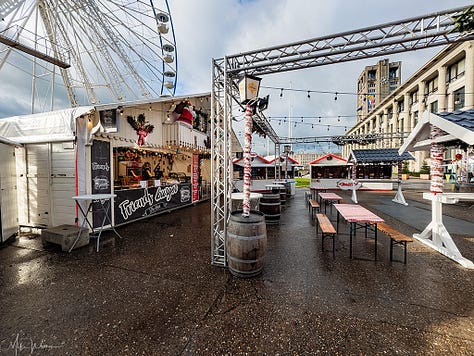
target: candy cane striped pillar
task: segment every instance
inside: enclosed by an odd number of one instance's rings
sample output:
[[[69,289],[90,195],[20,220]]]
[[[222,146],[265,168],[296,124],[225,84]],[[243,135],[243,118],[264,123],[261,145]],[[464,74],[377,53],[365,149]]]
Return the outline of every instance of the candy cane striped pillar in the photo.
[[[443,193],[443,167],[442,169],[444,147],[436,142],[432,142],[430,149],[430,176],[431,180],[430,187],[430,191],[434,194],[439,194]],[[442,135],[442,130],[437,127],[433,125],[430,125],[430,135],[432,140]]]
[[[243,158],[244,162],[244,170],[243,193],[243,211],[242,216],[247,218],[250,214],[250,195],[251,173],[251,154],[252,132],[252,109],[251,105],[247,104],[245,114],[245,137]]]

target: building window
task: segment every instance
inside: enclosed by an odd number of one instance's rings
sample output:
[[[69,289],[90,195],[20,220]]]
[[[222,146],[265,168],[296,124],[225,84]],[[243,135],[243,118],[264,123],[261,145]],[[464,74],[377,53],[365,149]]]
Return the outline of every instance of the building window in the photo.
[[[465,72],[465,58],[463,58],[451,65],[447,68],[446,75],[446,83],[449,83],[463,76]]]
[[[397,78],[398,68],[390,68],[389,71],[389,79],[393,79]]]
[[[410,105],[412,105],[418,102],[418,91],[414,91],[410,93]]]
[[[438,77],[434,77],[434,78],[426,82],[425,91],[425,95],[428,95],[437,91],[438,89]]]
[[[368,80],[375,81],[376,79],[376,70],[369,70],[368,73]]]
[[[430,112],[433,113],[437,113],[438,111],[438,101],[433,101],[435,102],[430,103]]]
[[[414,128],[417,124],[419,120],[418,113],[417,111],[413,113],[413,126]]]
[[[465,104],[465,87],[463,87],[453,92],[454,100],[454,110],[459,110],[463,108]]]
[[[404,111],[405,110],[404,107],[404,101],[399,101],[398,104],[398,113],[400,113]]]

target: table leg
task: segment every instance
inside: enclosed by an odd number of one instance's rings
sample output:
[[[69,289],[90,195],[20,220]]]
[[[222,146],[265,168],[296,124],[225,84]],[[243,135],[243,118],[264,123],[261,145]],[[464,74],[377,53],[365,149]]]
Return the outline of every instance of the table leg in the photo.
[[[353,243],[352,240],[353,228],[353,224],[355,223],[351,222],[349,225],[350,229],[350,257],[352,260],[352,247]]]
[[[375,222],[374,226],[375,230],[374,229],[375,241],[375,262],[377,259],[377,225]]]
[[[97,237],[96,249],[97,253],[99,251],[99,247],[100,237],[103,230],[103,226],[104,226],[107,218],[111,226],[113,224],[109,215],[111,205],[111,201],[108,199],[103,201],[102,200],[100,201],[101,207],[101,209],[104,213],[104,217],[102,221],[102,224],[100,228],[99,233]],[[120,234],[115,230],[115,227],[112,227],[112,228],[116,235],[120,238],[122,238]]]
[[[93,202],[89,203],[89,204],[87,209],[85,213],[81,206],[81,205],[76,202],[76,204],[79,208],[80,211],[83,216],[83,220],[79,228],[78,234],[77,235],[75,239],[68,252],[70,253],[79,239],[81,235],[82,230],[85,226],[86,223],[93,231],[93,228],[87,217],[89,212],[91,211],[92,203]]]
[[[337,234],[339,232],[338,228],[339,222],[339,215],[340,215],[339,211],[337,211],[336,226],[336,230]]]

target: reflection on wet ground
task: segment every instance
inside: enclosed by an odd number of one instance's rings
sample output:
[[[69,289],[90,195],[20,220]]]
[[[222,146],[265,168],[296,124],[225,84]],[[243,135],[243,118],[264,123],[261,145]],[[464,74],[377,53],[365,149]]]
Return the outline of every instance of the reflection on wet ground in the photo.
[[[329,247],[322,253],[320,236],[316,237],[315,226],[303,201],[303,191],[298,189],[282,211],[280,224],[267,226],[268,244],[264,272],[253,279],[237,279],[224,268],[212,266],[210,256],[210,206],[208,202],[117,228],[123,239],[116,239],[114,233],[107,233],[97,254],[93,243],[70,254],[62,252],[54,245],[43,248],[40,239],[22,236],[0,249],[0,354],[28,353],[49,354],[92,354],[96,355],[141,354],[175,355],[180,354],[347,354],[472,354],[474,348],[473,273],[416,241],[409,246],[408,263],[389,262],[387,237],[381,234],[378,241],[378,261],[373,261],[374,241],[358,233],[354,248],[356,258],[349,259],[348,225],[341,222],[334,259]],[[419,232],[411,223],[415,209],[429,208],[415,193],[406,196],[413,209],[392,203],[393,193],[360,193],[359,202],[405,233]],[[474,259],[473,233],[453,235],[464,257]],[[447,211],[460,227],[469,223],[470,210]],[[402,259],[402,250],[396,249],[396,259]],[[351,198],[343,192],[346,203]]]

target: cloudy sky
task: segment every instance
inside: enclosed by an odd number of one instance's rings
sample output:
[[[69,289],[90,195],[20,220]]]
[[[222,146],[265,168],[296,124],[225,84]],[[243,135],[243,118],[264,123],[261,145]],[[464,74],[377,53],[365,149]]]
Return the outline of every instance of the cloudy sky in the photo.
[[[221,0],[206,1],[172,0],[170,4],[178,43],[179,77],[179,93],[207,91],[210,85],[210,58],[217,58],[246,51],[318,37],[408,18],[472,4],[472,1],[432,0],[428,1],[405,0],[376,2],[363,0],[356,1],[340,0],[323,1],[307,0],[255,0],[251,1]],[[265,116],[271,117],[294,117],[309,116],[322,117],[321,122],[324,126],[315,125],[319,120],[304,119],[304,124],[298,118],[291,122],[276,119],[270,121],[279,136],[301,137],[340,134],[355,123],[356,95],[339,95],[336,102],[332,94],[311,94],[309,99],[306,92],[284,91],[281,99],[279,90],[263,90],[260,96],[270,94],[270,104]],[[262,86],[308,90],[355,93],[357,79],[364,67],[384,58],[375,58],[266,76],[262,80]],[[442,48],[436,48],[389,56],[390,61],[402,61],[402,80],[406,79]],[[307,150],[327,151],[337,149],[326,144],[314,144],[292,148],[296,151]],[[268,145],[266,141],[256,138],[254,134],[254,149],[263,153],[273,149],[273,144]],[[241,136],[243,129],[236,128],[236,132]],[[351,116],[337,121],[337,116]]]
[[[176,95],[182,95],[209,92],[211,87],[211,59],[241,52],[323,36],[408,18],[472,4],[472,1],[436,0],[360,1],[340,0],[323,1],[311,0],[169,0],[177,42],[178,70],[178,85]],[[311,93],[309,99],[306,90],[356,93],[356,80],[365,66],[375,64],[382,57],[265,76],[261,86],[300,89],[304,92],[284,91],[280,98],[280,90],[262,89],[260,96],[270,94],[270,104],[265,116],[272,118],[288,116],[297,117],[305,116],[322,117],[320,125],[318,120],[305,119],[303,124],[300,119],[289,121],[271,119],[272,125],[280,136],[302,137],[341,134],[355,123],[356,95],[338,95],[338,99],[334,100],[335,95]],[[0,71],[0,117],[23,113],[29,104],[29,96],[21,94],[28,91],[31,85],[26,73],[6,74]],[[389,56],[390,61],[402,61],[402,82],[442,48],[433,48]],[[318,151],[323,152],[336,149],[325,144],[313,144],[302,147],[294,147],[295,151]],[[266,140],[255,138],[254,150],[264,153],[274,145],[267,145]],[[236,133],[241,134],[241,122],[236,121]],[[242,119],[241,113],[235,113],[237,121]],[[337,115],[342,117],[338,122]]]

